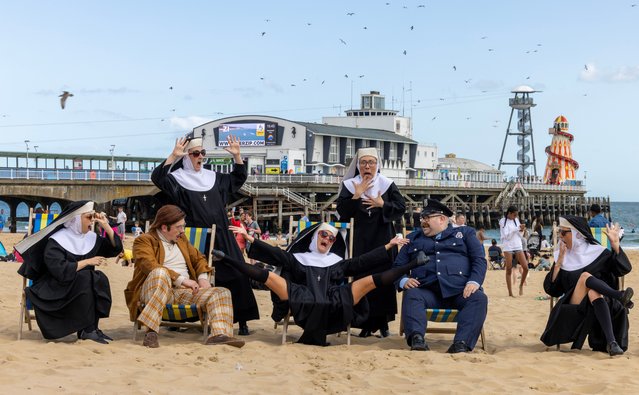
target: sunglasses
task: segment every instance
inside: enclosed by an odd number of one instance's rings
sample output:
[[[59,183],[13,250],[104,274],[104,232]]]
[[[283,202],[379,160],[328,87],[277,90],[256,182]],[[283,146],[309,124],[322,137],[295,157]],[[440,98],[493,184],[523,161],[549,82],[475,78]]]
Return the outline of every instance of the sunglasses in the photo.
[[[204,156],[206,156],[206,150],[200,150],[202,151],[197,150],[189,153],[189,155],[194,156],[192,157],[197,157],[201,155]]]
[[[336,238],[331,232],[324,230],[322,230],[318,232],[319,236],[323,238],[327,238],[331,243],[335,242]]]
[[[559,234],[560,232],[561,236],[565,236],[566,234],[571,233],[571,230],[559,230]]]

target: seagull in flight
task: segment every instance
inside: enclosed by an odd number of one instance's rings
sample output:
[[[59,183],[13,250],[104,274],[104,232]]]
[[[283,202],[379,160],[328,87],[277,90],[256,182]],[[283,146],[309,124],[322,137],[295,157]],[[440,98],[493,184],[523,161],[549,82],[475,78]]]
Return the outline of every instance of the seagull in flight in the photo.
[[[587,72],[589,70],[587,65],[584,65],[584,68]]]
[[[346,75],[345,73],[344,77],[347,78],[349,78],[347,73]]]
[[[354,12],[350,12],[345,15],[350,16],[352,16],[356,14]]]
[[[266,32],[261,32],[261,35],[262,37],[265,36]]]
[[[359,75],[358,78],[362,78],[366,75]]]
[[[455,65],[453,65],[453,70],[456,71],[457,69]]]
[[[339,39],[342,44],[347,45],[347,43],[341,38]]]
[[[65,109],[65,105],[68,98],[68,97],[72,97],[74,96],[73,94],[68,92],[69,91],[63,91],[63,92],[60,96],[59,94],[61,107],[63,109]]]
[[[437,117],[438,116],[434,116],[431,120],[432,121],[434,121]]]
[[[421,4],[416,7],[418,8],[425,8],[425,5],[423,4]]]
[[[411,32],[413,29],[414,31],[414,27],[412,24],[410,27]]]
[[[403,52],[404,55],[407,55],[407,51],[405,49]]]

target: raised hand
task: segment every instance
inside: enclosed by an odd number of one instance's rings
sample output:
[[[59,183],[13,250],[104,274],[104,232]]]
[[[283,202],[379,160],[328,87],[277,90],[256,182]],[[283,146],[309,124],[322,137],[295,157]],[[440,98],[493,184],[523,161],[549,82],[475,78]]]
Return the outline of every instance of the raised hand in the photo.
[[[108,218],[106,214],[102,212],[100,213],[95,212],[93,217],[94,221],[103,229],[105,230],[109,228],[110,228],[108,221]]]
[[[228,146],[223,149],[235,156],[240,154],[240,140],[238,137],[231,135],[230,134],[227,138]]]
[[[175,159],[177,159],[187,155],[186,147],[188,144],[187,138],[186,137],[182,137],[177,139],[171,155],[175,157]]]
[[[606,229],[607,235],[610,242],[611,246],[615,252],[618,252],[619,245],[622,233],[621,227],[618,222],[613,224],[607,224]]]
[[[399,236],[396,236],[390,240],[388,244],[390,244],[392,248],[392,246],[402,246],[406,245],[410,243],[410,240]]]
[[[354,183],[355,191],[353,197],[353,199],[360,199],[363,194],[369,189],[373,186],[371,178],[366,178],[368,179],[364,179],[361,183]]]

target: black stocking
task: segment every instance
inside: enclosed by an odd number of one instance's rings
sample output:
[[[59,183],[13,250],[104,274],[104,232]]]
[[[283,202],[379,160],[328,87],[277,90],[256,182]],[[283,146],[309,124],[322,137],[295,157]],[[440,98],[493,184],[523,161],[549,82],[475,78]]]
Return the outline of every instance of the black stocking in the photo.
[[[618,290],[615,290],[603,281],[593,276],[591,276],[586,279],[585,283],[586,287],[595,291],[603,295],[618,300],[622,298],[623,292]]]
[[[231,258],[221,251],[214,249],[212,252],[214,256],[218,258],[222,262],[226,263],[257,282],[264,283],[267,281],[269,275],[269,271],[258,267],[257,266],[248,264],[244,262],[239,262]]]
[[[373,281],[376,287],[380,287],[386,285],[392,284],[396,280],[413,269],[419,266],[425,265],[429,260],[427,256],[421,251],[420,251],[415,259],[406,265],[395,267],[380,273],[374,274],[372,276]]]
[[[603,298],[598,298],[592,302],[592,307],[593,305],[595,315],[603,331],[606,338],[607,343],[609,344],[615,340],[610,313],[608,305]]]

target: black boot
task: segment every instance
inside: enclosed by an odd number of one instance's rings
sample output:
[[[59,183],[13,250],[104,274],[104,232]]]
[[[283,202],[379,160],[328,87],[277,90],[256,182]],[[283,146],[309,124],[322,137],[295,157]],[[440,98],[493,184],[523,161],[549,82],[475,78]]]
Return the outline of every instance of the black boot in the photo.
[[[610,356],[622,355],[624,352],[622,348],[621,348],[615,340],[607,345],[607,350]]]

